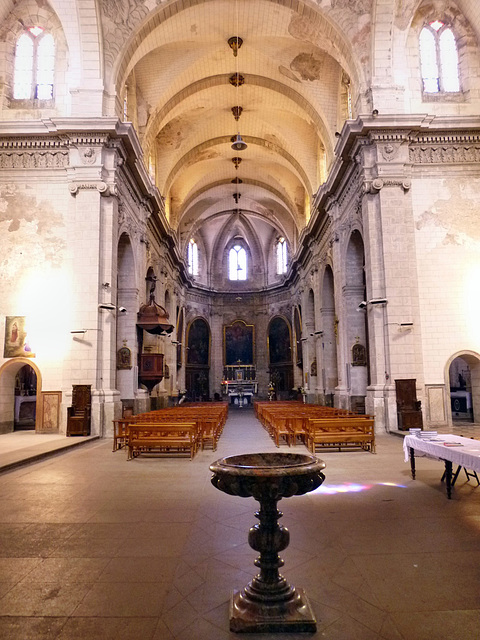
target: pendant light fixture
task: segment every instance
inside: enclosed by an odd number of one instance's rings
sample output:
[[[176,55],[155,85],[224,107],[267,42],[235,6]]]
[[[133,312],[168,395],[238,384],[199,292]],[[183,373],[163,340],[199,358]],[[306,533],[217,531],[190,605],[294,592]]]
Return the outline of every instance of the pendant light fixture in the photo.
[[[228,44],[232,48],[234,56],[236,60],[236,73],[235,75],[237,80],[236,85],[237,106],[231,109],[237,122],[243,110],[239,105],[238,92],[239,83],[238,80],[239,76],[238,67],[238,52],[244,41],[238,36],[239,27],[238,18],[238,0],[235,0],[235,7],[236,35],[228,40]],[[241,136],[239,130],[231,148],[235,151],[243,151],[247,149],[247,145]]]

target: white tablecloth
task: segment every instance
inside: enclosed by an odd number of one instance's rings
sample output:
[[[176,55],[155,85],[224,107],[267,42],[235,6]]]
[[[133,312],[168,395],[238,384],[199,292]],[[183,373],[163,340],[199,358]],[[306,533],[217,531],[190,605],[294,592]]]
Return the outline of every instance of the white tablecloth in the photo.
[[[449,434],[439,434],[434,441],[421,439],[415,436],[405,436],[403,445],[405,456],[405,462],[409,462],[409,448],[413,448],[417,452],[422,452],[433,457],[450,461],[467,469],[480,472],[480,441]],[[462,446],[445,446],[444,443],[455,443],[453,442],[462,444]]]

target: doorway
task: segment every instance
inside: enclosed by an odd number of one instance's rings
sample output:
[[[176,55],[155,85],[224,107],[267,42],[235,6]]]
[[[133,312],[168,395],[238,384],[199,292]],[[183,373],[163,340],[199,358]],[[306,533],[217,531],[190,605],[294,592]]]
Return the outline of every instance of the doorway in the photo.
[[[472,372],[479,368],[480,364],[477,359],[472,362],[472,356],[468,355],[455,357],[450,365],[449,370],[450,405],[451,407],[452,421],[460,422],[464,421],[473,422],[474,420],[472,385]]]

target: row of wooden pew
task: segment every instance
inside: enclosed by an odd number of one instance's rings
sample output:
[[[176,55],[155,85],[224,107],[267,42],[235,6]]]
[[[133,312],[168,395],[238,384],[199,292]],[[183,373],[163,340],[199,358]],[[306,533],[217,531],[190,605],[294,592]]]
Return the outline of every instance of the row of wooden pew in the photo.
[[[114,429],[113,452],[125,446],[128,451],[128,461],[142,453],[157,453],[165,455],[189,455],[190,459],[200,450],[210,447],[215,450],[226,421],[228,413],[228,403],[215,403],[201,404],[189,403],[178,407],[156,410],[113,421]]]
[[[278,448],[282,440],[290,446],[301,442],[313,453],[320,449],[329,448],[336,448],[340,451],[344,448],[358,448],[375,453],[374,418],[368,415],[360,415],[347,410],[317,405],[308,405],[294,401],[256,401],[254,405],[256,416],[273,439]]]

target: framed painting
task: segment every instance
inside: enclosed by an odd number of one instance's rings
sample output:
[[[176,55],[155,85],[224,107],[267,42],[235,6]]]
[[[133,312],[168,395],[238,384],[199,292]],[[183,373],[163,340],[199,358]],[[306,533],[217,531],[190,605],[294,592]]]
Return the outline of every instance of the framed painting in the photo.
[[[5,336],[4,345],[4,358],[21,357],[35,357],[27,340],[26,321],[25,316],[6,316]]]
[[[248,325],[242,320],[236,320],[230,325],[224,325],[224,361],[225,365],[254,365],[254,325]]]

